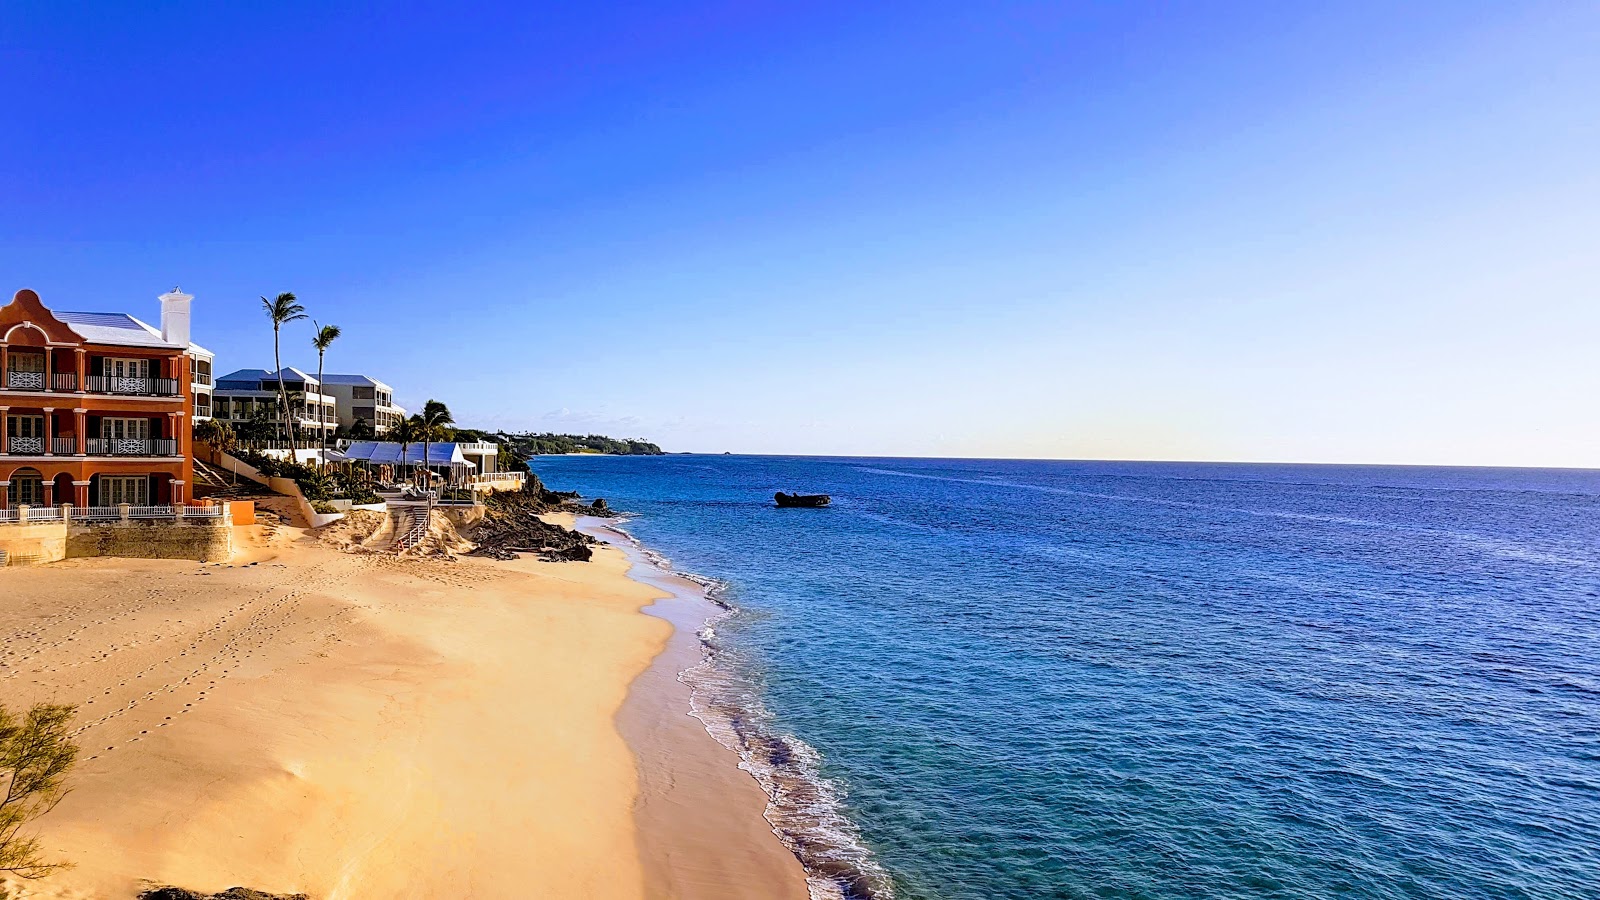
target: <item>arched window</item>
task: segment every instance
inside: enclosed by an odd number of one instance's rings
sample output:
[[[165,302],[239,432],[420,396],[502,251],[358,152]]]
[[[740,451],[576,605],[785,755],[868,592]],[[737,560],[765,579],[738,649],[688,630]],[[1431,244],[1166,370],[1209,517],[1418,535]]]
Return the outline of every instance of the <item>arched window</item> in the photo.
[[[8,491],[8,502],[11,509],[21,505],[38,506],[44,504],[43,477],[37,469],[23,467],[12,474]]]

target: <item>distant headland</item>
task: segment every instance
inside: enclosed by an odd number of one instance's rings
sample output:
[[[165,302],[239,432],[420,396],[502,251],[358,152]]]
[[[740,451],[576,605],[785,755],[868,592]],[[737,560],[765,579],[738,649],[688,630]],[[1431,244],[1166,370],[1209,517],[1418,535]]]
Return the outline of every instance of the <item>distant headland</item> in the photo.
[[[516,455],[524,458],[529,456],[577,453],[624,455],[665,455],[663,450],[655,443],[636,439],[619,439],[601,435],[583,435],[544,433],[512,433],[498,432],[494,437],[510,446]]]

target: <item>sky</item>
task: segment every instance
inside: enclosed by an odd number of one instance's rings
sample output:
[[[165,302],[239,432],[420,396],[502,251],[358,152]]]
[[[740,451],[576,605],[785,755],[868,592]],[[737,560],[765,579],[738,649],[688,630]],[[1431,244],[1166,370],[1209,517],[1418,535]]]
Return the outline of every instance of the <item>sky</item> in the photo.
[[[216,352],[219,371],[272,365],[272,335],[258,297],[293,290],[316,320],[343,328],[327,367],[382,378],[411,409],[437,397],[467,426],[644,437],[675,451],[862,455],[1270,461],[1600,467],[1600,3],[1354,2],[1333,3],[743,3],[420,5],[7,4],[0,32],[0,290],[34,289],[54,308],[158,315],[157,295],[178,284],[194,296],[194,339]],[[315,370],[309,321],[284,332],[285,363]]]

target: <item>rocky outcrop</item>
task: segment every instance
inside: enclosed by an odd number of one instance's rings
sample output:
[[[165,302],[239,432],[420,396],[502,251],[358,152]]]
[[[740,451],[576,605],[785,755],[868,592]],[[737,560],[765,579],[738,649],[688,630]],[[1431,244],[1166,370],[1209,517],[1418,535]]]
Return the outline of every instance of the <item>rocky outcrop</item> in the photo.
[[[542,513],[562,510],[563,506],[545,503],[532,490],[518,493],[495,494],[490,497],[483,518],[474,525],[467,536],[476,546],[470,554],[500,559],[514,559],[521,553],[537,553],[544,559],[554,561],[587,561],[591,558],[594,539],[575,531],[543,521]]]
[[[310,900],[306,894],[271,894],[242,887],[234,887],[215,894],[205,894],[170,886],[166,886],[145,891],[139,895],[139,900]]]

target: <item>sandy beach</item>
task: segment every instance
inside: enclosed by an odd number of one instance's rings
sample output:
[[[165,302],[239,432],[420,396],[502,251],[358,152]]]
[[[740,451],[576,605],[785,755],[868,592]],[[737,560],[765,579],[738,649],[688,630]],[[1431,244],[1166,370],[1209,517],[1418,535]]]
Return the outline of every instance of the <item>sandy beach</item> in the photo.
[[[229,564],[97,559],[1,572],[7,598],[0,606],[0,699],[14,709],[39,701],[79,704],[76,736],[82,751],[68,798],[38,825],[52,856],[75,864],[72,870],[16,887],[17,897],[132,897],[148,883],[215,891],[236,885],[321,898],[411,897],[804,898],[803,873],[760,818],[765,798],[732,757],[687,716],[673,671],[685,646],[665,619],[640,613],[665,592],[626,577],[630,560],[616,548],[601,548],[591,564],[411,559],[337,552],[284,527],[273,534],[254,529],[249,548]]]

